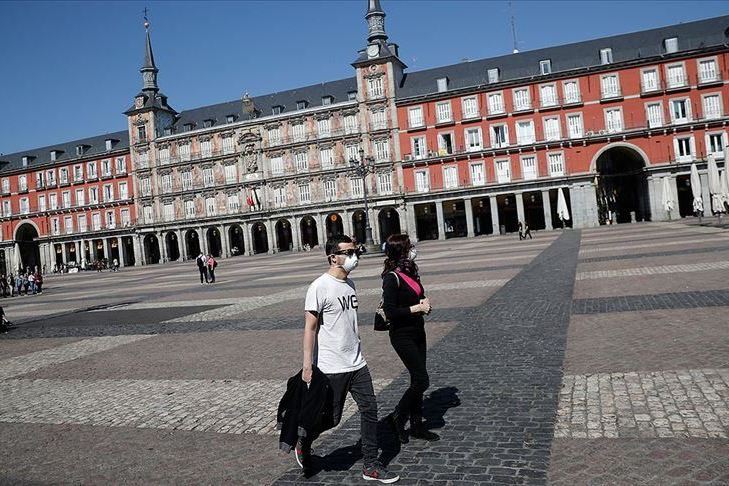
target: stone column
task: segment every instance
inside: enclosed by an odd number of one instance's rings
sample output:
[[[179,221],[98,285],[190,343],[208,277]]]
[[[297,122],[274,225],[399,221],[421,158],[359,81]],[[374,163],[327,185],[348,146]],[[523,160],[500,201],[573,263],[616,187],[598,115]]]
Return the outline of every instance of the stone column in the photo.
[[[370,207],[370,217],[369,221],[372,228],[372,234],[373,242],[380,247],[381,243],[379,219],[377,216],[378,211],[374,207]]]
[[[104,257],[109,263],[111,260],[111,255],[109,239],[105,237],[104,239],[103,237],[104,253]]]
[[[343,225],[344,233],[349,236],[353,236],[353,231],[351,219],[351,214],[348,210],[344,210],[342,214],[343,220]]]
[[[668,216],[662,203],[662,186],[661,188],[662,179],[660,176],[652,175],[648,177],[648,191],[650,212],[652,221],[660,221],[667,220]]]
[[[146,265],[146,259],[143,241],[142,240],[142,236],[140,233],[135,239],[135,260],[139,262],[140,265]]]
[[[542,190],[541,192],[542,196],[543,210],[544,213],[545,227],[546,230],[553,230],[550,195],[549,190]]]
[[[326,242],[326,215],[320,215],[315,219],[317,223],[317,231],[318,235],[319,245],[323,248]]]
[[[226,225],[218,226],[218,230],[220,233],[222,252],[223,258],[229,258],[230,256],[228,236],[228,228]]]
[[[124,239],[123,235],[118,238],[119,263],[120,268],[123,267],[127,266],[125,251]]]
[[[474,223],[472,202],[472,198],[465,198],[464,201],[466,222],[467,228],[467,237],[475,237],[474,227]]]
[[[498,206],[497,199],[496,195],[490,195],[489,198],[490,207],[492,223],[493,231],[493,235],[500,235],[500,225],[498,211]]]
[[[436,214],[438,230],[438,240],[446,240],[445,229],[443,209],[443,201],[436,201],[435,206],[436,204]]]
[[[681,218],[680,213],[678,193],[676,176],[674,174],[670,174],[670,188],[672,196],[674,203],[674,208],[670,215],[671,219],[677,220]]]
[[[167,246],[165,237],[164,232],[160,232],[157,236],[159,244],[160,250],[160,254],[162,263],[166,263],[168,260],[167,254],[168,254],[167,250]]]
[[[418,242],[417,233],[416,212],[414,204],[409,203],[405,205],[404,215],[405,216],[401,215],[401,221],[405,221],[405,232],[407,232],[412,243]]]
[[[201,252],[206,255],[208,254],[207,241],[207,236],[205,231],[203,227],[198,227],[197,230],[199,240],[199,244]]]
[[[293,247],[293,251],[300,251],[301,247],[300,226],[301,218],[297,216],[294,216],[291,230]]]
[[[590,182],[580,182],[569,187],[570,195],[570,205],[571,217],[573,221],[573,227],[578,228],[593,227],[599,225],[597,214],[597,202],[595,190],[593,186]]]
[[[703,172],[705,173],[700,173],[700,178],[702,186],[702,195],[704,211],[704,216],[707,217],[712,216],[711,199],[708,184],[708,176],[707,172]]]
[[[248,255],[252,255],[253,247],[253,238],[251,230],[251,226],[248,221],[243,221],[244,241],[244,246],[245,250],[244,253]]]
[[[76,250],[76,260],[79,265],[81,264],[83,258],[81,240],[77,240],[73,242]]]
[[[276,244],[274,236],[274,226],[272,220],[266,220],[265,224],[267,232],[268,254],[272,254],[278,251],[275,245]]]
[[[41,272],[43,272],[43,266],[47,271],[50,266],[48,256],[48,243],[40,243],[39,246]],[[5,253],[5,260],[8,273],[12,268],[13,263],[13,258],[8,255],[12,252],[3,250]]]
[[[516,192],[515,195],[517,211],[517,219],[524,224],[526,223],[525,216],[523,196],[523,192]]]

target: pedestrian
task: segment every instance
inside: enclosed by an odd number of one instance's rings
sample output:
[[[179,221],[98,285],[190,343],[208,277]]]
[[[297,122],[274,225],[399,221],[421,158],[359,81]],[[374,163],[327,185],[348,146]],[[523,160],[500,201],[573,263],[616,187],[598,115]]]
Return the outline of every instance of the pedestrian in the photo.
[[[29,287],[30,283],[29,281],[28,274],[27,273],[23,273],[22,278],[22,284],[24,292],[26,296],[29,295]]]
[[[16,289],[15,282],[15,277],[12,272],[8,275],[7,282],[10,295],[12,298],[15,294],[15,287]]]
[[[207,268],[210,280],[210,283],[215,283],[216,279],[215,278],[215,270],[218,264],[217,262],[214,258],[212,254],[207,255]]]
[[[35,274],[31,272],[28,273],[29,291],[34,295],[36,294],[35,279]]]
[[[38,271],[36,266],[35,280],[36,290],[38,294],[42,294],[42,290],[43,280],[42,274]]]
[[[196,264],[197,264],[200,276],[200,281],[201,285],[205,283],[209,283],[207,262],[207,258],[204,254],[200,253],[196,259]]]
[[[309,384],[312,380],[313,368],[316,367],[328,377],[333,394],[333,427],[340,422],[347,393],[351,394],[357,404],[361,418],[361,446],[364,462],[362,475],[364,480],[373,480],[388,484],[399,480],[399,476],[388,471],[378,460],[377,425],[377,404],[370,372],[361,350],[357,316],[358,303],[355,286],[349,275],[358,265],[358,252],[352,239],[345,235],[335,235],[326,242],[325,248],[329,269],[309,285],[305,302],[305,326],[303,342],[303,359],[302,380]],[[299,437],[295,449],[297,462],[306,471],[310,464],[311,445],[316,436]]]
[[[529,239],[533,239],[533,238],[531,234],[530,228],[527,222],[525,222],[523,227],[524,239],[526,239],[528,235]]]
[[[518,231],[519,239],[520,241],[524,239],[525,239],[524,233],[523,230],[523,225],[521,221],[519,221],[518,224]]]
[[[23,283],[23,279],[22,275],[19,271],[15,278],[15,284],[17,295],[20,296],[22,291]]]
[[[419,270],[415,260],[418,254],[407,234],[394,234],[387,239],[387,251],[382,274],[383,284],[383,309],[390,324],[389,336],[392,346],[408,370],[410,377],[410,383],[395,409],[386,419],[402,444],[408,442],[408,436],[404,425],[410,420],[410,437],[436,442],[440,437],[426,428],[423,422],[423,395],[430,385],[426,364],[427,343],[423,317],[431,312],[431,306],[420,279]]]
[[[118,272],[120,267],[119,260],[116,258],[114,258],[113,261],[113,268],[114,272]]]
[[[2,306],[0,306],[0,332],[5,333],[7,333],[13,325],[7,319],[5,315],[4,310]]]

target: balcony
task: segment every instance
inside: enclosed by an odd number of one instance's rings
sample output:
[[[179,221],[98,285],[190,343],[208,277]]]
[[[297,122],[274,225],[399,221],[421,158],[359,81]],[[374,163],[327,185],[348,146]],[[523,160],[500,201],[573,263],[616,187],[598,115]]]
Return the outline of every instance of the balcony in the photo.
[[[515,114],[524,113],[528,112],[533,111],[534,108],[530,100],[529,102],[515,103],[514,105],[514,109],[513,113]]]
[[[571,97],[565,97],[561,99],[561,103],[563,107],[574,106],[580,105],[584,103],[581,96],[578,92],[578,94],[570,96]]]
[[[623,98],[623,94],[621,88],[616,88],[618,89],[604,90],[601,91],[601,102],[614,101],[619,100]]]
[[[698,86],[702,87],[724,83],[718,71],[708,71],[706,72],[699,72],[698,79]]]

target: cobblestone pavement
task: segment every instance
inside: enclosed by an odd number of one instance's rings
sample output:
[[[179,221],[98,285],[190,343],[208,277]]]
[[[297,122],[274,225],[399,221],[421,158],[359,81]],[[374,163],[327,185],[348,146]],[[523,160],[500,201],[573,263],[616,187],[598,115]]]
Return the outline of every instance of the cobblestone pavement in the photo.
[[[427,321],[431,384],[424,409],[428,425],[443,437],[433,444],[415,440],[399,448],[387,427],[379,427],[383,461],[403,475],[402,484],[729,484],[729,331],[729,230],[675,222],[611,226],[578,231],[536,232],[534,240],[519,242],[513,236],[419,242],[419,266],[435,309]],[[0,339],[0,484],[178,484],[182,483],[287,484],[360,484],[359,419],[350,399],[342,424],[315,443],[317,475],[303,479],[291,456],[278,453],[273,413],[288,378],[300,368],[304,290],[325,269],[323,254],[314,251],[295,255],[264,255],[221,260],[216,285],[200,285],[194,263],[125,269],[118,273],[92,273],[48,277],[44,295],[3,300],[4,311],[20,326]],[[407,385],[407,377],[385,334],[371,331],[371,316],[379,300],[381,258],[364,258],[353,276],[359,290],[362,346],[375,381],[381,418],[392,409]]]

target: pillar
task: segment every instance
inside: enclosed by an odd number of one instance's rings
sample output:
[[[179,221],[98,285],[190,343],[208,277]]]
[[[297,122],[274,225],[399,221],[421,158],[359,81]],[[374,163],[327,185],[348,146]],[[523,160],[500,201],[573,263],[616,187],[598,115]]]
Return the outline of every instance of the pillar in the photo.
[[[197,230],[199,241],[200,250],[203,254],[207,255],[208,254],[207,241],[207,235],[203,228],[198,226]]]
[[[668,215],[662,203],[662,178],[659,176],[652,175],[648,177],[648,191],[650,212],[652,221],[662,221],[668,219]]]
[[[497,196],[493,195],[489,197],[491,215],[493,231],[493,235],[500,235],[500,225],[498,211]]]
[[[127,266],[126,256],[125,252],[124,237],[120,236],[118,239],[119,265],[121,267],[119,268]]]
[[[317,231],[318,235],[319,245],[323,248],[326,242],[326,215],[320,215],[314,220],[317,222]]]
[[[542,190],[541,192],[542,196],[543,210],[544,213],[545,227],[546,230],[553,230],[552,214],[551,209],[550,193],[549,190]]]
[[[168,261],[167,252],[167,248],[165,236],[163,232],[160,232],[157,236],[160,250],[160,254],[161,260],[162,263],[166,263]]]
[[[252,255],[253,247],[253,239],[250,225],[248,221],[243,221],[244,241],[244,247],[245,249],[244,253],[248,255]]]
[[[218,231],[220,232],[220,236],[222,249],[222,254],[223,258],[230,258],[229,243],[229,232],[228,234],[229,227],[225,225],[218,226]]]
[[[593,227],[598,226],[599,222],[597,214],[597,200],[594,186],[589,182],[580,182],[569,187],[571,206],[570,210],[574,228]]]
[[[446,240],[445,230],[443,210],[443,201],[436,201],[435,206],[436,204],[436,212],[438,231],[438,240]]]
[[[348,210],[344,210],[342,215],[343,219],[343,223],[344,233],[349,236],[353,236],[353,229],[351,219],[351,215],[349,211]]]
[[[134,251],[135,255],[135,264],[140,265],[146,265],[145,257],[144,252],[144,246],[141,239],[141,234],[138,234],[133,240]]]
[[[268,254],[272,254],[277,252],[277,249],[275,245],[274,232],[274,223],[270,220],[265,221],[265,225],[267,232]]]
[[[517,212],[517,220],[523,224],[526,224],[525,217],[523,195],[522,191],[515,193]]]
[[[187,258],[187,251],[184,239],[183,240],[183,235],[182,230],[178,229],[175,232],[177,237],[178,247],[180,255],[180,261],[185,261]]]
[[[370,224],[372,228],[372,234],[373,242],[380,247],[381,243],[381,239],[380,230],[379,219],[377,215],[378,211],[372,207],[370,209]]]
[[[109,239],[107,238],[103,238],[104,254],[104,258],[108,261],[106,262],[110,262],[111,258],[110,246]]]
[[[416,213],[414,204],[406,204],[404,212],[405,213],[404,217],[401,217],[401,221],[405,221],[405,232],[407,232],[412,243],[417,242],[417,234]]]
[[[679,203],[678,195],[677,182],[675,174],[670,174],[670,188],[674,204],[674,208],[670,215],[671,219],[679,219],[681,218],[680,214]]]
[[[300,226],[301,218],[297,216],[293,216],[293,222],[291,230],[292,236],[293,247],[293,251],[300,251],[301,245],[300,230]]]
[[[466,222],[467,226],[467,237],[475,237],[474,227],[474,223],[472,202],[472,198],[465,198],[464,201]]]

